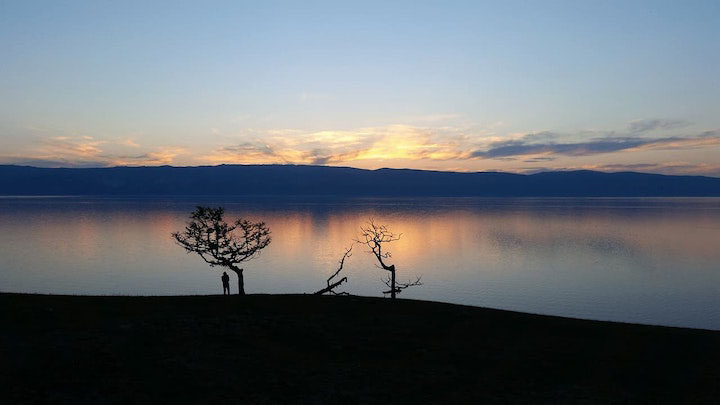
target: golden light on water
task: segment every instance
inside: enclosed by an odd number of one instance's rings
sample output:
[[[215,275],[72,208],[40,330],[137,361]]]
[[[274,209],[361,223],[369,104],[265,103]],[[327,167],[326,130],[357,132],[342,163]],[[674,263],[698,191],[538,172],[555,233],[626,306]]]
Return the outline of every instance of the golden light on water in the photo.
[[[635,321],[693,316],[717,296],[715,287],[720,281],[716,265],[720,257],[720,221],[716,199],[585,199],[522,199],[518,200],[446,199],[419,201],[412,199],[302,200],[240,200],[228,203],[212,202],[208,204],[225,206],[228,221],[240,217],[268,223],[274,242],[256,259],[244,264],[248,293],[311,293],[323,286],[342,254],[370,218],[402,237],[384,248],[393,255],[388,262],[397,266],[399,280],[407,281],[421,275],[425,285],[403,293],[403,297],[437,300],[528,311]],[[102,199],[63,199],[36,206],[6,202],[0,216],[4,231],[0,236],[0,284],[10,291],[97,294],[218,294],[219,268],[209,268],[197,255],[187,254],[174,243],[169,233],[182,229],[196,202],[157,201],[133,202]],[[356,246],[343,271],[349,280],[345,290],[359,295],[382,295],[385,272],[377,268],[375,259],[361,246]],[[634,302],[632,308],[647,308],[648,313],[628,314],[627,300],[648,300],[645,307]],[[683,308],[696,312],[671,315]],[[672,319],[669,324],[690,325]]]

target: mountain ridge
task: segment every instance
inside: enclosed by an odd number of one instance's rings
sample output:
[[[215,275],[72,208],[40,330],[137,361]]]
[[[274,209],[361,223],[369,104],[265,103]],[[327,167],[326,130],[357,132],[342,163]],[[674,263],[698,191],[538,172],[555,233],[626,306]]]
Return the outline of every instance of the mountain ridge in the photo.
[[[531,174],[522,174],[502,172],[455,172],[386,168],[371,170],[346,167],[274,164],[268,165],[168,166],[155,166],[92,168],[43,168],[13,165],[0,165],[0,195],[146,195],[150,196],[191,195],[247,196],[254,195],[379,196],[510,197],[621,197],[720,196],[720,178],[701,176],[681,176],[632,172],[602,172],[586,170],[568,171],[550,171]]]

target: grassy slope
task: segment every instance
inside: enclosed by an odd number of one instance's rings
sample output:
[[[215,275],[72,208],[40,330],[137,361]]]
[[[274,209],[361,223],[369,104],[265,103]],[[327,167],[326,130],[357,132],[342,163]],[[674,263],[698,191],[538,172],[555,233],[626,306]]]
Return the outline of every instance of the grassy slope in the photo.
[[[505,401],[662,401],[673,402],[693,400],[711,402],[720,398],[720,332],[586,321],[426,302],[353,297],[325,297],[284,295],[169,297],[80,297],[0,294],[0,387],[10,399],[109,401],[206,401],[227,398],[256,402],[371,402],[473,402],[478,399]]]

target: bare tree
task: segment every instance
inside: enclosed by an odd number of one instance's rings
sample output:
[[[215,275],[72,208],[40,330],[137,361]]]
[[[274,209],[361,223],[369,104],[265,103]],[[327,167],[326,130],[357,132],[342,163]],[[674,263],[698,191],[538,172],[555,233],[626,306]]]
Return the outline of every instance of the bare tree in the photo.
[[[171,233],[176,242],[188,252],[195,252],[207,263],[212,267],[217,266],[227,267],[238,275],[238,295],[245,295],[244,287],[243,268],[238,267],[240,263],[253,259],[271,242],[270,231],[264,222],[255,223],[241,218],[230,224],[226,223],[224,219],[224,211],[222,207],[215,208],[199,206],[191,214],[190,219],[184,231]]]
[[[334,295],[350,295],[345,292],[337,293],[333,290],[342,284],[342,283],[347,281],[347,277],[342,277],[337,281],[333,281],[334,278],[338,276],[341,270],[343,269],[345,260],[352,255],[353,246],[351,245],[345,252],[343,256],[339,262],[339,266],[337,270],[327,279],[327,286],[324,288],[314,293],[316,295],[320,295],[328,292]]]
[[[402,234],[395,234],[389,231],[385,225],[381,225],[375,224],[371,219],[366,226],[361,228],[361,236],[355,242],[368,246],[370,249],[369,253],[373,254],[380,264],[378,267],[389,272],[387,280],[382,281],[391,289],[383,293],[385,294],[390,293],[392,299],[396,299],[396,294],[409,287],[418,285],[422,285],[420,276],[415,282],[400,283],[396,282],[396,270],[394,264],[386,265],[385,260],[391,258],[391,253],[383,250],[383,245],[399,240]]]

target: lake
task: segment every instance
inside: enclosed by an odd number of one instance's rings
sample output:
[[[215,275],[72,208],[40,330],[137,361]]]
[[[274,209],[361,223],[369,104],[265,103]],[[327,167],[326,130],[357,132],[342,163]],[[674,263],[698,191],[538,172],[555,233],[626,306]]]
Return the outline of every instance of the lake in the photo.
[[[190,212],[199,204],[225,207],[229,220],[240,216],[269,224],[274,241],[258,258],[244,264],[246,293],[311,293],[323,287],[343,253],[370,218],[403,236],[388,246],[400,281],[422,276],[423,285],[404,290],[400,298],[430,300],[580,318],[714,329],[720,330],[720,198],[553,199],[423,198],[419,199],[217,198],[180,198],[0,197],[0,291],[65,294],[161,295],[222,293],[220,268],[209,268],[197,255],[185,253],[170,237],[171,232],[182,229]],[[375,267],[372,255],[356,246],[343,271],[350,281],[340,289],[356,295],[383,296],[385,272]],[[230,273],[233,294],[237,285],[234,273]]]

